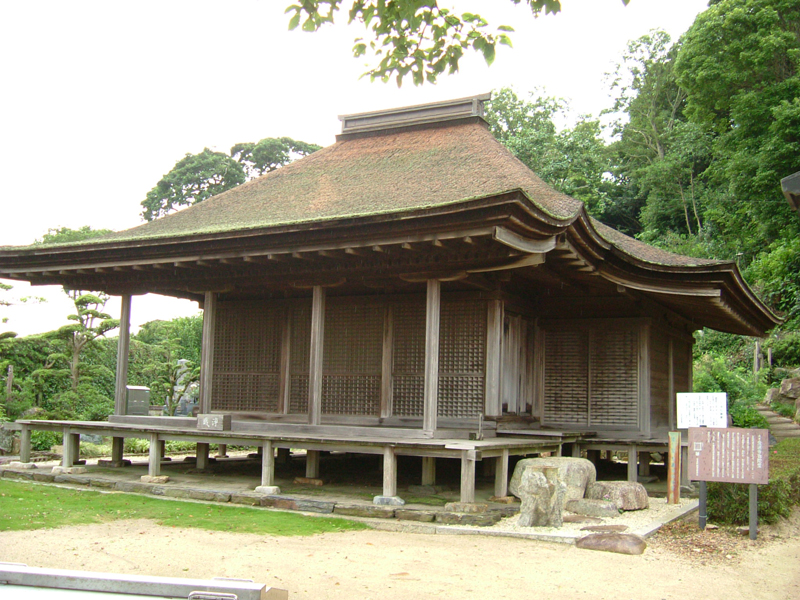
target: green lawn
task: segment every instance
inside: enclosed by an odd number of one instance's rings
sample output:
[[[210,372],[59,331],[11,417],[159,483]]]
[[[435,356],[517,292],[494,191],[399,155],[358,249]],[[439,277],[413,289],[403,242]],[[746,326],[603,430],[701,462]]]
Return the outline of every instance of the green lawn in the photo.
[[[121,493],[105,493],[67,489],[0,480],[0,531],[51,528],[69,525],[100,523],[124,519],[151,519],[164,526],[189,527],[220,531],[288,536],[359,530],[368,528],[364,524],[339,518],[315,517],[236,506],[165,500]]]

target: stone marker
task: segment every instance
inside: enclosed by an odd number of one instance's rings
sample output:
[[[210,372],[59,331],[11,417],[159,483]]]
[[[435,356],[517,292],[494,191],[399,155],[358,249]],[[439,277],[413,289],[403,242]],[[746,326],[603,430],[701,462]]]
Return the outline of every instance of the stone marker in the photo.
[[[587,459],[567,457],[550,457],[548,458],[534,458],[521,460],[517,463],[509,485],[509,493],[521,498],[518,492],[521,477],[524,470],[529,467],[541,471],[546,468],[558,468],[558,478],[567,485],[566,501],[584,498],[585,489],[596,480],[596,471],[593,463]]]
[[[598,533],[591,534],[580,539],[575,544],[577,548],[610,552],[632,555],[641,555],[647,547],[646,542],[639,535],[620,533]]]
[[[601,481],[594,483],[587,488],[586,493],[586,499],[603,500],[612,502],[620,509],[626,511],[639,510],[648,508],[649,504],[648,496],[644,486],[636,482],[620,481]]]
[[[524,527],[561,527],[563,523],[562,515],[567,489],[567,485],[560,477],[559,469],[556,467],[540,469],[536,466],[531,465],[523,469],[516,493],[521,497],[520,515],[518,525]]]
[[[611,518],[619,516],[619,509],[615,503],[606,500],[586,499],[572,500],[566,503],[566,510],[573,513],[587,517],[604,518]]]

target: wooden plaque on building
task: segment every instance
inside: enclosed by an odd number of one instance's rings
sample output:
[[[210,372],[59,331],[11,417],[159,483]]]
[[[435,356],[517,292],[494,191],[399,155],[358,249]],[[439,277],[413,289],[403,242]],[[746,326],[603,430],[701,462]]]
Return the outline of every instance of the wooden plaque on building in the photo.
[[[764,429],[714,428],[689,428],[689,479],[697,481],[707,481],[752,484],[767,484],[769,479],[768,465],[769,461],[769,431]]]
[[[230,414],[199,414],[197,418],[197,428],[202,430],[223,431],[227,431],[231,430],[231,420],[232,418]]]

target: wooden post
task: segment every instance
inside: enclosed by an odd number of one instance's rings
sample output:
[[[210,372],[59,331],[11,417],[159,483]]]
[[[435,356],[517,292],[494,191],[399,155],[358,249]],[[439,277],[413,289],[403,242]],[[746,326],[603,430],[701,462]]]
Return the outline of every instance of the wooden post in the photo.
[[[222,458],[228,457],[227,456],[227,445],[225,444],[218,444],[218,448],[217,457]]]
[[[149,450],[148,473],[148,477],[158,477],[160,473],[161,460],[159,438],[157,433],[151,433],[149,437]]]
[[[313,291],[311,327],[309,380],[308,421],[310,425],[321,425],[322,396],[323,358],[326,290],[321,286],[314,286]]]
[[[80,434],[72,434],[70,440],[72,447],[71,456],[72,454],[73,465],[82,464],[86,464],[84,460],[81,464],[80,456]]]
[[[504,497],[508,495],[508,477],[509,455],[509,449],[502,449],[502,455],[496,458],[495,482],[494,489],[494,495],[497,497]]]
[[[199,470],[206,470],[209,465],[209,443],[198,442],[196,445],[196,468]]]
[[[431,438],[437,427],[438,405],[439,357],[439,340],[441,297],[441,284],[439,280],[431,279],[427,281],[426,312],[425,359],[424,385],[423,434]]]
[[[213,292],[206,292],[203,307],[203,325],[201,355],[200,389],[199,396],[199,413],[208,414],[211,410],[214,352],[217,298],[217,294]]]
[[[501,416],[502,412],[501,399],[501,369],[503,329],[503,303],[499,300],[491,300],[488,304],[487,327],[487,338],[485,384],[485,415],[490,416]]]
[[[63,427],[62,446],[63,447],[62,454],[62,467],[67,468],[72,467],[74,463],[74,446],[71,433],[69,427]]]
[[[391,416],[393,412],[392,400],[393,398],[393,383],[392,379],[393,363],[393,336],[394,332],[393,321],[393,312],[391,306],[386,306],[384,314],[383,342],[382,353],[382,377],[381,381],[380,418],[387,418]]]
[[[111,458],[113,466],[122,466],[124,458],[124,438],[120,437],[112,437],[112,456]]]
[[[639,341],[638,364],[638,371],[639,427],[641,434],[646,437],[650,435],[651,431],[651,380],[650,373],[651,367],[650,363],[651,359],[650,342],[652,329],[649,324],[643,324],[638,331]]]
[[[668,345],[668,403],[669,401],[668,413],[669,425],[670,429],[677,429],[676,416],[676,401],[675,380],[674,357],[674,339],[670,337]]]
[[[130,331],[131,295],[123,295],[121,298],[121,310],[117,353],[115,387],[115,415],[124,415],[127,411],[127,388],[130,342]]]
[[[28,425],[22,424],[20,432],[20,461],[23,463],[29,463],[31,456],[31,431]]]
[[[680,484],[681,462],[681,433],[677,431],[669,431],[669,457],[667,479],[667,494],[668,504],[676,504],[680,502]]]
[[[261,486],[274,486],[274,470],[275,464],[273,444],[271,440],[265,440],[262,444],[262,463]]]
[[[637,476],[638,462],[638,458],[637,445],[633,444],[630,444],[628,450],[628,456],[627,473],[629,482],[637,482],[638,478]]]
[[[638,452],[638,475],[642,477],[646,477],[650,475],[650,462],[651,458],[649,452]]]
[[[475,450],[463,450],[461,454],[461,472],[460,503],[475,503]]]
[[[394,450],[391,446],[385,446],[383,454],[383,491],[382,493],[384,497],[393,497],[397,495],[397,459]]]
[[[277,453],[277,464],[287,464],[290,460],[291,456],[291,452],[289,448],[278,448]]]
[[[283,323],[281,335],[279,395],[277,413],[288,414],[290,405],[291,377],[291,340],[292,314],[291,310],[287,309],[283,311]]]
[[[433,486],[436,482],[436,457],[422,457],[422,485],[428,485]]]
[[[160,439],[159,442],[159,453],[162,460],[166,460],[166,440]]]
[[[306,455],[306,478],[315,479],[319,477],[320,469],[320,455],[319,451],[311,450],[307,450]]]

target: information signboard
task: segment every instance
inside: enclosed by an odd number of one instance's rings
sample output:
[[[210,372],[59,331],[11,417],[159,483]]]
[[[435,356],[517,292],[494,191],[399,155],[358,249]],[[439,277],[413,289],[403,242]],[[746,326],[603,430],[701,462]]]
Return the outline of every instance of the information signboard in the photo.
[[[676,393],[677,405],[677,423],[678,429],[685,429],[704,426],[709,427],[723,428],[727,426],[727,394],[723,393]]]
[[[697,481],[707,481],[752,484],[768,484],[769,431],[764,429],[715,428],[689,428],[689,479]]]

